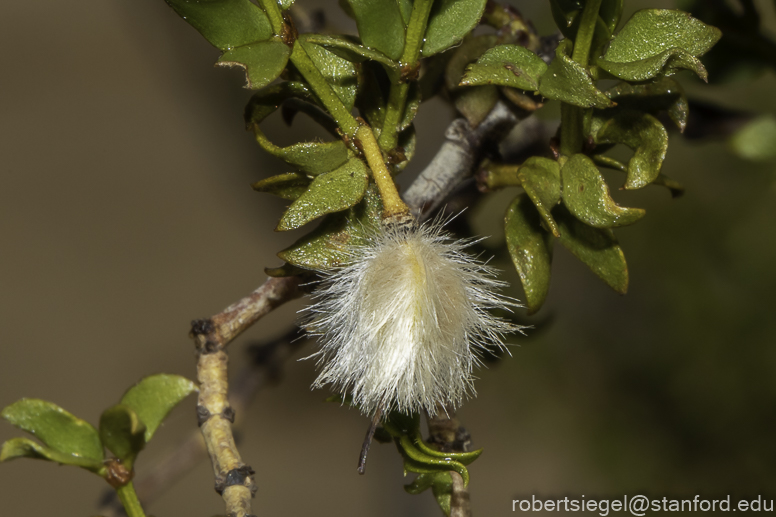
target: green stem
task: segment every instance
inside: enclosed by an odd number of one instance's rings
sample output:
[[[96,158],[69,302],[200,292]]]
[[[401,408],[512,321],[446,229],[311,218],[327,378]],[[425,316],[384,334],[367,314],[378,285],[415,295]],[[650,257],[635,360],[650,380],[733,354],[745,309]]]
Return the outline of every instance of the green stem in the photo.
[[[581,18],[579,27],[574,44],[572,59],[584,67],[587,67],[589,60],[589,56],[594,35],[595,34],[596,24],[602,0],[587,0]]]
[[[145,514],[134,489],[132,481],[116,489],[118,497],[128,516],[129,517],[145,517]]]
[[[398,140],[398,127],[405,110],[409,89],[409,82],[399,73],[391,73],[392,84],[390,89],[385,118],[379,140],[380,147],[384,150],[390,150],[396,147]],[[407,29],[404,48],[400,61],[403,70],[412,70],[419,66],[419,59],[429,16],[434,0],[415,0]]]
[[[588,67],[591,48],[599,12],[602,0],[587,0],[581,16],[580,23],[573,49],[572,59],[584,67]],[[560,151],[562,155],[570,156],[581,151],[583,147],[583,129],[582,125],[583,113],[582,108],[565,103],[561,103],[561,144]]]
[[[282,35],[283,31],[284,21],[282,13],[276,0],[259,0],[260,5],[265,12],[270,22],[272,28],[275,35]]]
[[[304,49],[301,41],[297,40],[294,44],[290,59],[305,79],[337,123],[340,129],[349,137],[353,137],[359,128],[359,124],[334,91],[321,72],[315,65]]]

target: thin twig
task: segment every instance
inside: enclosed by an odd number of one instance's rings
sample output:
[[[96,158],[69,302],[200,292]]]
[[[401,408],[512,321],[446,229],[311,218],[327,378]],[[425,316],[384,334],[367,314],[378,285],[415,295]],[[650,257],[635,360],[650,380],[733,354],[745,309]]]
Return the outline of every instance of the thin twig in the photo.
[[[473,129],[464,117],[454,120],[448,127],[445,133],[445,142],[429,164],[404,194],[404,198],[416,217],[421,218],[422,214],[433,212],[455,188],[459,183],[472,174],[487,144],[497,144],[520,120],[503,102],[498,102],[492,111],[478,127]]]
[[[234,338],[262,317],[278,306],[301,295],[299,288],[300,277],[270,278],[260,287],[248,296],[208,320],[197,320],[192,323],[191,337],[195,340],[199,354],[197,372],[200,389],[197,410],[198,420],[208,453],[213,465],[216,491],[223,496],[228,517],[251,517],[251,500],[256,490],[252,468],[243,462],[236,447],[231,427],[235,414],[227,399],[228,386],[227,373],[228,357],[224,349]]]
[[[427,416],[429,435],[428,442],[439,450],[445,452],[469,452],[471,444],[471,438],[467,430],[462,427],[453,411],[441,409],[433,416]],[[450,472],[452,479],[452,488],[450,517],[472,517],[468,487],[464,486],[462,477],[456,472]]]

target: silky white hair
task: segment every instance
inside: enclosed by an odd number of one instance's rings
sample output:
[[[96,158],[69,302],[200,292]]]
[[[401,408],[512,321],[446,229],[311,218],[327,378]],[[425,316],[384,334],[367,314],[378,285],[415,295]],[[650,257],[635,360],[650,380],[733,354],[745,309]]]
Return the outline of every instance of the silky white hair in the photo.
[[[321,272],[323,279],[313,294],[314,304],[307,309],[308,317],[304,325],[309,334],[318,336],[323,347],[315,354],[321,372],[312,387],[330,385],[344,394],[351,393],[353,403],[368,417],[380,410],[412,413],[424,410],[433,416],[440,407],[455,409],[469,396],[474,395],[472,371],[486,347],[493,346],[504,349],[503,335],[523,328],[491,314],[490,309],[509,309],[519,304],[496,291],[506,284],[495,279],[494,270],[464,251],[480,239],[453,240],[438,222],[422,225],[388,223],[368,237],[366,244],[356,246],[351,250],[344,266],[329,272]]]

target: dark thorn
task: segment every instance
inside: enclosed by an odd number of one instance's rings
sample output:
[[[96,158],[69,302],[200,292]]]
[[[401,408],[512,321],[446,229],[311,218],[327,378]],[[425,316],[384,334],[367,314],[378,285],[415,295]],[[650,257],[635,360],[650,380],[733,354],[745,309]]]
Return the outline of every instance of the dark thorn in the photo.
[[[366,463],[367,457],[372,440],[381,418],[382,414],[382,410],[380,407],[375,413],[366,434],[361,450],[357,469],[359,474],[361,475],[365,474]]]
[[[231,423],[234,423],[235,418],[236,414],[235,410],[230,406],[227,406],[222,412],[222,416]]]
[[[251,475],[255,474],[255,472],[249,465],[246,465],[230,470],[227,474],[222,486],[222,491],[227,487],[236,485],[247,486],[246,482]]]

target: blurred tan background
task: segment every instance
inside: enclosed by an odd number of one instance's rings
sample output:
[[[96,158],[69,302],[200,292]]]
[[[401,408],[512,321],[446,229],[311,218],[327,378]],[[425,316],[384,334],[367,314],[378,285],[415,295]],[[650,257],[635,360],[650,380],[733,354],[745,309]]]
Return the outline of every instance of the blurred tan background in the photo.
[[[272,232],[285,202],[251,191],[249,183],[285,170],[280,162],[267,157],[243,130],[242,109],[248,98],[239,70],[212,69],[218,53],[160,0],[82,0],[74,2],[4,0],[0,6],[0,313],[0,407],[26,396],[47,399],[92,422],[140,377],[161,371],[195,377],[194,349],[187,335],[191,319],[212,315],[264,282],[263,267],[281,264],[274,254],[302,234]],[[730,155],[721,141],[690,145],[674,135],[663,172],[685,184],[687,195],[674,201],[658,186],[617,197],[624,203],[649,209],[645,220],[618,232],[631,268],[631,292],[623,298],[613,293],[563,250],[557,248],[549,304],[533,319],[536,329],[513,341],[512,357],[479,373],[478,398],[464,405],[459,415],[485,453],[471,468],[475,516],[509,515],[512,499],[531,495],[604,497],[641,493],[654,496],[774,495],[776,476],[776,328],[773,297],[776,284],[776,164],[749,164]],[[322,401],[329,393],[308,389],[315,375],[313,363],[289,361],[283,383],[259,393],[243,425],[241,453],[256,470],[259,489],[254,508],[257,515],[438,515],[431,494],[405,495],[400,459],[393,446],[373,446],[366,477],[357,476],[354,463],[368,422],[357,413]],[[0,466],[0,514],[91,516],[107,484],[83,470],[21,459]],[[156,516],[208,516],[224,511],[205,461],[147,509]],[[775,111],[776,80],[771,72],[751,82],[702,88],[682,76],[692,93],[736,108]],[[195,426],[193,398],[177,409],[138,462],[139,475]],[[419,171],[436,150],[452,112],[436,101],[418,116],[419,148],[413,171]],[[304,301],[296,301],[264,320],[231,347],[233,371],[243,360],[245,343],[277,337],[289,329]],[[497,247],[507,193],[473,214],[478,229]],[[514,2],[545,34],[552,30],[545,1]],[[641,6],[671,7],[671,1],[626,1],[629,13]],[[773,2],[757,2],[774,28]],[[3,421],[0,441],[21,434]],[[335,8],[335,1],[299,3]],[[278,129],[281,141],[292,138],[288,129]]]

